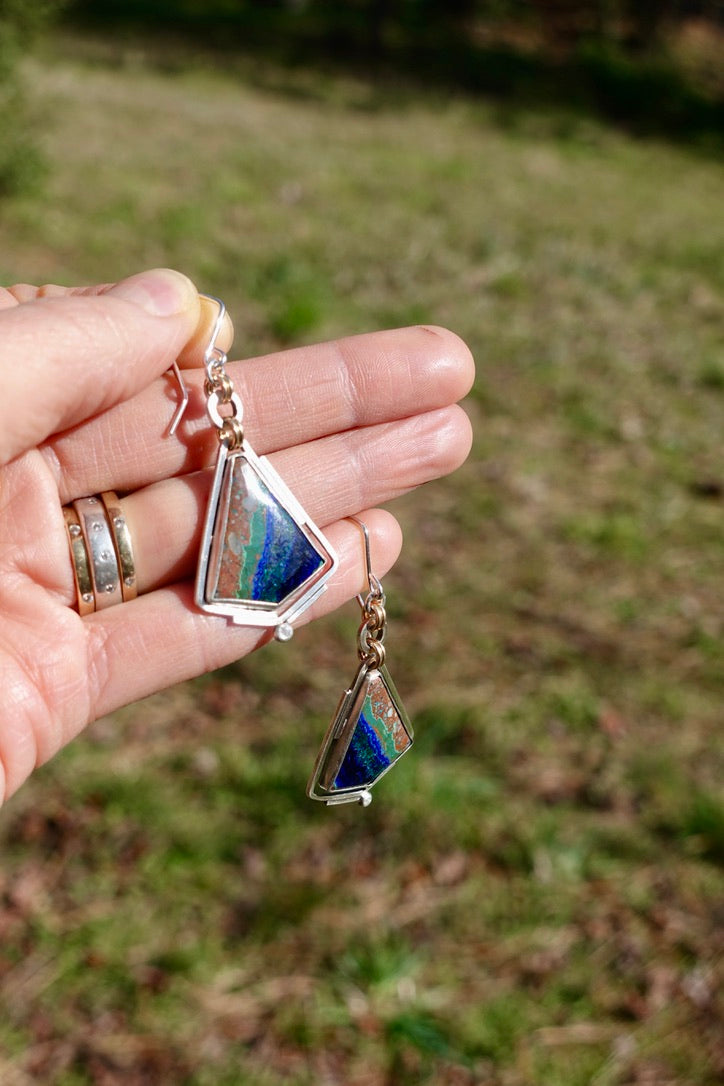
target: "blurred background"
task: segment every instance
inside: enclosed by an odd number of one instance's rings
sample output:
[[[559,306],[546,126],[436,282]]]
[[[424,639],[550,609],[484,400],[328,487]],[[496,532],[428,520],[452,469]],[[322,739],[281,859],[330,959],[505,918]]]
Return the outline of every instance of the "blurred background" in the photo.
[[[463,470],[394,504],[407,538],[401,561],[388,578],[390,668],[416,728],[416,748],[379,787],[370,809],[322,809],[305,799],[307,771],[354,662],[355,604],[247,661],[104,718],[31,781],[0,813],[0,1081],[4,1086],[113,1084],[439,1086],[680,1086],[723,1081],[724,871],[722,561],[724,342],[724,5],[720,2],[355,0],[47,2],[0,1],[0,276],[3,282],[104,282],[155,264],[176,266],[226,302],[236,324],[235,357],[417,320],[451,326],[472,346],[480,375],[467,404],[477,439]]]

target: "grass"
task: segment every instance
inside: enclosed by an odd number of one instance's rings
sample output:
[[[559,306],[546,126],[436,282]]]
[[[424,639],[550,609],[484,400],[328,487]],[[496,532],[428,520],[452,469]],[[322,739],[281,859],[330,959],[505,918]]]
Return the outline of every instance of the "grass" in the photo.
[[[403,558],[386,583],[391,607],[390,666],[416,726],[417,746],[366,812],[318,810],[303,797],[307,770],[353,660],[355,609],[318,624],[317,633],[105,718],[31,781],[0,814],[0,1080],[61,1086],[112,1083],[386,1086],[712,1084],[724,1073],[721,1016],[724,799],[722,793],[721,444],[724,305],[722,162],[555,112],[501,112],[479,100],[399,92],[355,80],[241,64],[224,72],[190,60],[158,64],[151,50],[68,37],[30,71],[48,110],[46,191],[5,202],[0,223],[2,281],[104,281],[152,264],[175,264],[228,302],[241,354],[419,319],[450,325],[469,340],[480,374],[468,406],[477,433],[474,454],[461,472],[395,504],[407,535]]]

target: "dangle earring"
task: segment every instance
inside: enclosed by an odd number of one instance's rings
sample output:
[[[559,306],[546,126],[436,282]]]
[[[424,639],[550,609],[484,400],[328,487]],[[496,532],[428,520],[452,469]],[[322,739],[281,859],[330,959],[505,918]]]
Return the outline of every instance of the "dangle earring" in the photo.
[[[385,595],[380,582],[372,572],[368,529],[357,517],[350,517],[363,532],[368,586],[367,597],[357,596],[362,612],[362,621],[358,634],[358,654],[360,662],[351,686],[345,691],[325,736],[307,787],[308,797],[332,805],[355,802],[367,807],[372,801],[370,789],[413,744],[413,729],[386,668],[384,639],[386,630]]]
[[[293,621],[319,597],[339,562],[333,549],[266,458],[257,456],[245,439],[242,425],[243,405],[226,370],[227,355],[217,344],[227,310],[219,299],[211,298],[220,308],[204,357],[207,412],[218,433],[220,446],[203,531],[195,588],[195,604],[205,612],[226,616],[235,624],[272,628],[278,641],[287,641],[293,636]],[[172,423],[174,429],[180,417],[179,412]]]

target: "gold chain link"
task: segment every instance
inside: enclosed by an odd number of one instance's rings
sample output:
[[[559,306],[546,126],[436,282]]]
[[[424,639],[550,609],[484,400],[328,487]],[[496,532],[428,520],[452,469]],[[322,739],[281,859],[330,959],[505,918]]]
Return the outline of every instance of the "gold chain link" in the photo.
[[[207,378],[204,385],[204,389],[208,398],[215,393],[219,403],[224,404],[230,403],[234,390],[231,380],[225,370],[220,370],[217,368],[212,372],[212,376]]]
[[[226,447],[229,451],[240,447],[243,441],[244,434],[242,425],[236,417],[230,417],[225,419],[222,426],[218,431],[219,442]]]
[[[225,368],[227,357],[226,353],[216,345],[216,340],[223,323],[225,308],[220,300],[216,299],[219,305],[219,313],[204,359],[206,376],[204,388],[207,399],[207,411],[212,422],[216,426],[220,443],[230,451],[240,448],[243,444],[244,434],[242,423],[243,405]],[[220,410],[222,406],[228,409],[222,414]]]
[[[363,602],[363,620],[358,631],[358,651],[361,660],[371,666],[379,668],[383,665],[385,658],[385,647],[383,643],[386,632],[386,617],[384,593],[380,587],[375,591],[371,591]]]

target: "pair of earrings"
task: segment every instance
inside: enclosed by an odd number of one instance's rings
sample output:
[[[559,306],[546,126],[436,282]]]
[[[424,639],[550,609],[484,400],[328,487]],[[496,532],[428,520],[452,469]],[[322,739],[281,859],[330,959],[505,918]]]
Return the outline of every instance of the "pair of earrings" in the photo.
[[[219,450],[203,531],[195,588],[195,603],[203,612],[225,616],[236,624],[273,628],[276,639],[284,642],[293,636],[293,623],[325,590],[329,579],[339,564],[333,549],[266,458],[257,456],[243,435],[243,406],[226,370],[227,355],[217,344],[227,310],[219,299],[212,299],[218,306],[217,318],[204,357],[207,413],[219,436]],[[372,573],[368,530],[362,522],[352,517],[363,533],[368,585],[366,597],[357,597],[363,614],[358,636],[359,663],[352,684],[344,693],[324,739],[306,790],[310,798],[334,805],[356,801],[365,806],[371,802],[370,788],[412,746],[413,730],[385,666],[385,597],[380,582]],[[184,396],[169,431],[173,434],[186,407],[187,393],[177,366],[173,372]]]

